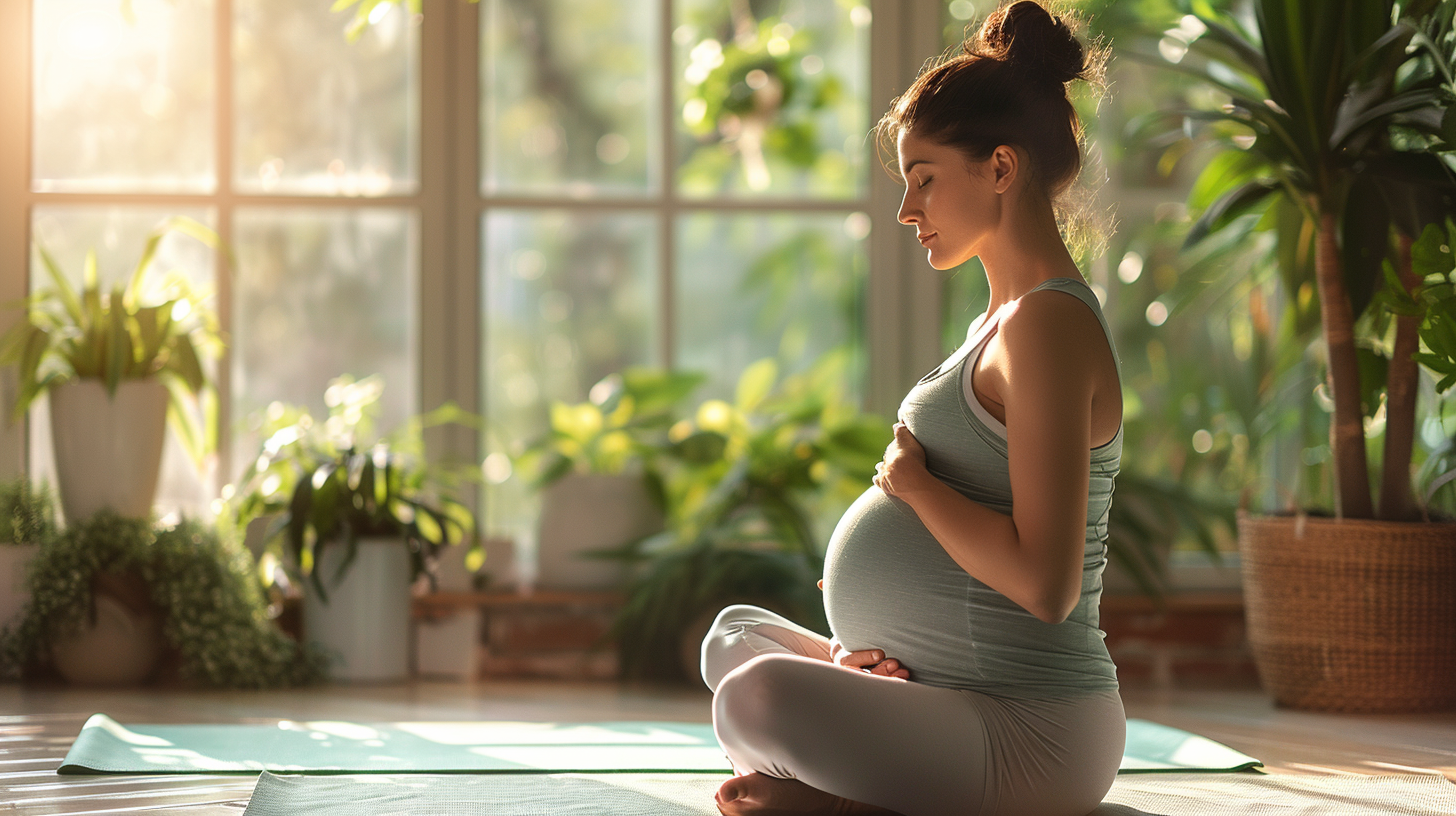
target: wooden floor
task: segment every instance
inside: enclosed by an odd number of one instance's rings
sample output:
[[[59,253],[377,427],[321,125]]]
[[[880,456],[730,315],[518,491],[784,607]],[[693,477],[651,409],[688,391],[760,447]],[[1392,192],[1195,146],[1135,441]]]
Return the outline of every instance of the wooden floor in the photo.
[[[532,721],[655,720],[710,722],[710,698],[706,690],[639,688],[607,683],[496,682],[472,684],[417,683],[387,687],[338,687],[270,693],[147,691],[94,691],[0,687],[0,814],[121,814],[165,811],[170,814],[241,814],[255,780],[239,776],[59,777],[54,772],[88,715],[102,711],[122,722],[252,722],[285,719],[375,722],[410,720],[528,720]],[[1456,782],[1456,714],[1365,716],[1318,714],[1277,709],[1257,690],[1164,691],[1132,688],[1123,690],[1128,714],[1197,732],[1259,758],[1272,773],[1384,775],[1394,773],[1440,774]]]

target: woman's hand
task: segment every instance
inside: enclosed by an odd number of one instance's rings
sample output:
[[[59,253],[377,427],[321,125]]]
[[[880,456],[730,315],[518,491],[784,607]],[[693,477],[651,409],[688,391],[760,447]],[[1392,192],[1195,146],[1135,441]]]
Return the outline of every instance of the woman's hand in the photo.
[[[886,658],[882,650],[877,649],[856,651],[850,651],[844,648],[835,637],[830,639],[831,661],[843,668],[900,680],[908,680],[910,675],[909,670],[905,668],[894,658]]]
[[[924,449],[903,423],[896,422],[894,426],[894,439],[887,448],[883,460],[877,464],[873,483],[888,495],[904,498],[916,489],[920,481],[929,476]]]

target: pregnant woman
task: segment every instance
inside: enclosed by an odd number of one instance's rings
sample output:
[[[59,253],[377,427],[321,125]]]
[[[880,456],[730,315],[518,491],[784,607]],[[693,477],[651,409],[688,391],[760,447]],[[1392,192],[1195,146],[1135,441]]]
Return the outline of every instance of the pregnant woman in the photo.
[[[948,269],[979,256],[991,286],[988,310],[972,324],[965,344],[911,389],[900,406],[893,439],[870,487],[843,516],[828,545],[822,589],[833,638],[828,639],[766,610],[738,604],[722,611],[702,646],[702,676],[713,692],[714,731],[738,773],[717,792],[718,809],[728,815],[782,813],[1079,816],[1095,808],[1112,784],[1124,748],[1125,724],[1116,675],[1097,624],[1108,514],[1122,442],[1119,366],[1098,301],[1061,240],[1052,204],[1079,172],[1078,122],[1064,87],[1087,71],[1083,49],[1064,23],[1029,0],[998,9],[958,55],[927,69],[881,121],[881,136],[895,140],[905,193],[898,220],[914,228],[933,268]]]

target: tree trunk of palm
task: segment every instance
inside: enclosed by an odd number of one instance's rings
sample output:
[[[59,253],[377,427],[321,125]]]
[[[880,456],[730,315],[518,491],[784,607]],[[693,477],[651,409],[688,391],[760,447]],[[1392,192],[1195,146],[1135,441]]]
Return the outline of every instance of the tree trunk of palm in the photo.
[[[1412,356],[1418,352],[1419,341],[1418,332],[1419,316],[1397,316],[1396,333],[1387,381],[1386,423],[1378,517],[1384,520],[1415,520],[1419,518],[1419,509],[1412,494],[1410,466],[1413,444],[1419,368]],[[1413,292],[1420,282],[1412,269],[1411,246],[1414,239],[1403,234],[1398,236],[1397,273],[1406,292]]]
[[[1354,317],[1345,285],[1337,238],[1337,219],[1335,213],[1326,211],[1320,213],[1320,225],[1316,243],[1316,271],[1323,329],[1327,348],[1329,382],[1335,407],[1331,430],[1331,445],[1335,470],[1337,516],[1353,518],[1371,518],[1372,508],[1365,440],[1358,362],[1354,340]]]

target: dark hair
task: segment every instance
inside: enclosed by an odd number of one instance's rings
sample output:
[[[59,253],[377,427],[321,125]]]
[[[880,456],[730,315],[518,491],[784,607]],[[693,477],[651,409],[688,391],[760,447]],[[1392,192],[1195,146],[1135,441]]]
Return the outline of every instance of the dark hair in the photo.
[[[1067,189],[1081,169],[1080,122],[1066,94],[1066,83],[1092,73],[1084,49],[1065,22],[1031,0],[1020,0],[995,10],[959,50],[930,64],[905,93],[896,99],[877,127],[881,145],[894,155],[893,144],[903,132],[913,130],[917,136],[961,150],[971,160],[984,160],[1000,145],[1016,145],[1027,151],[1032,177],[1052,199]]]

